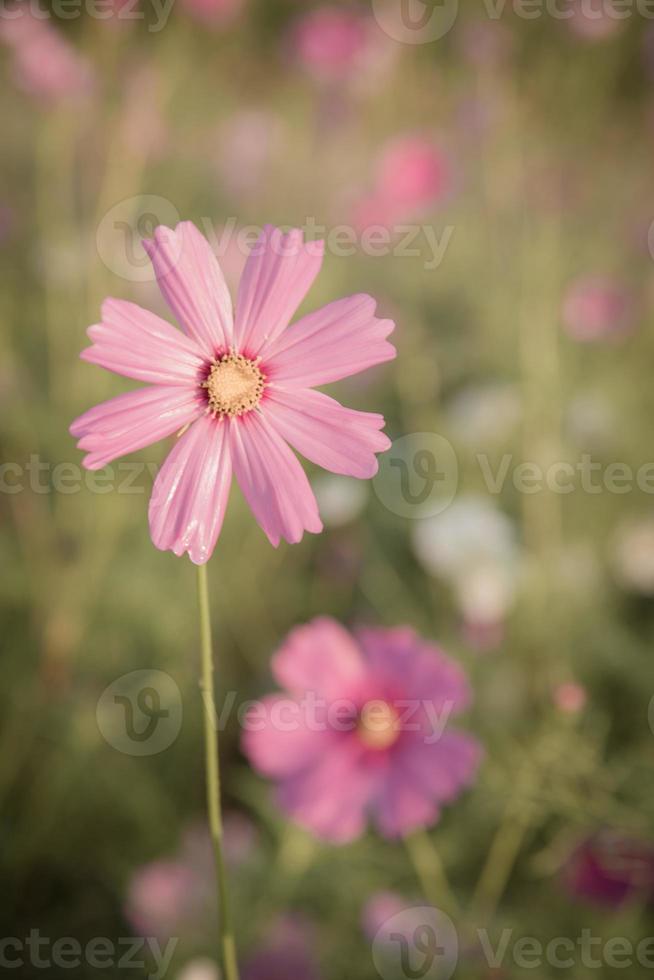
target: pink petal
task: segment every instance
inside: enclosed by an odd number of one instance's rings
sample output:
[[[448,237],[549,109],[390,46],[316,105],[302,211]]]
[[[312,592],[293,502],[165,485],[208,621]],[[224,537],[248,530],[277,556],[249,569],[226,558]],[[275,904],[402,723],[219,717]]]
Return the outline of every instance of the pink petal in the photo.
[[[266,776],[279,779],[295,773],[314,764],[328,750],[334,737],[333,731],[317,730],[317,724],[312,730],[307,723],[307,715],[298,702],[282,695],[271,695],[258,702],[246,716],[242,741],[243,750],[253,767]]]
[[[265,351],[264,360],[269,380],[287,385],[309,388],[339,380],[396,357],[395,348],[384,339],[395,329],[393,321],[374,317],[376,305],[373,298],[363,293],[333,302],[298,321]]]
[[[182,222],[173,230],[161,225],[156,229],[152,240],[144,240],[143,245],[152,262],[159,286],[172,311],[187,334],[195,339],[210,358],[219,350],[223,351],[233,344],[233,315],[230,295],[218,262],[208,242],[191,222]]]
[[[383,678],[397,689],[401,690],[404,698],[414,698],[418,702],[428,700],[435,711],[447,710],[452,715],[459,713],[467,707],[471,698],[470,687],[465,674],[460,665],[446,656],[439,647],[424,640],[410,627],[398,627],[393,629],[364,628],[357,631],[356,637],[364,653],[370,672],[379,678]]]
[[[149,508],[149,517],[151,537],[156,547],[162,550],[172,550],[178,557],[187,552],[194,563],[203,564],[210,558],[222,526],[228,499],[232,472],[226,424],[210,416],[203,415],[179,441],[166,459],[155,481]]]
[[[319,241],[304,243],[302,230],[294,229],[285,235],[278,229],[267,224],[247,260],[239,286],[236,307],[235,337],[239,351],[255,357],[285,329],[309,290],[321,267],[324,251],[324,243]]]
[[[102,322],[89,328],[88,334],[94,344],[81,353],[82,359],[128,377],[147,382],[166,385],[197,384],[205,358],[195,342],[158,316],[130,302],[114,299],[106,299],[102,307]]]
[[[235,474],[240,487],[258,522],[273,545],[277,546],[282,537],[290,543],[300,542],[305,530],[316,533],[322,530],[315,497],[302,467],[286,443],[262,414],[254,411],[232,420],[229,424],[230,441]]]
[[[152,444],[180,429],[195,418],[203,411],[204,403],[197,388],[155,386],[141,389],[120,395],[94,407],[78,418],[70,427],[71,434],[79,440],[79,448],[89,452],[83,461],[87,468],[93,470],[102,468],[113,459]]]
[[[473,782],[483,755],[483,751],[479,743],[473,736],[457,731],[444,731],[436,741],[429,741],[420,736],[407,739],[393,760],[395,765],[413,779],[415,783],[423,785],[426,791],[440,803],[451,802],[467,787]]]
[[[360,412],[346,408],[325,394],[309,389],[294,389],[289,392],[274,388],[268,388],[265,407],[279,433],[300,453],[312,462],[332,472],[360,478],[370,478],[378,471],[378,464],[375,454],[390,449],[391,443],[385,434],[379,431],[385,424],[383,415]]]
[[[388,772],[381,789],[377,795],[373,807],[375,821],[382,835],[392,839],[403,836],[418,828],[427,827],[436,822],[439,816],[439,807],[426,787],[410,777],[398,767],[394,767]]]
[[[282,782],[278,789],[277,797],[280,807],[294,820],[321,838],[336,844],[345,844],[359,837],[365,830],[368,805],[379,775],[378,770],[362,764],[363,752],[356,738],[344,737],[319,758],[314,765],[309,766]]]
[[[334,620],[328,617],[319,617],[305,625],[295,627],[288,635],[282,646],[274,656],[272,662],[272,672],[278,683],[289,691],[299,694],[311,691],[330,701],[342,698],[353,698],[366,673],[365,665],[360,650],[350,633]]]

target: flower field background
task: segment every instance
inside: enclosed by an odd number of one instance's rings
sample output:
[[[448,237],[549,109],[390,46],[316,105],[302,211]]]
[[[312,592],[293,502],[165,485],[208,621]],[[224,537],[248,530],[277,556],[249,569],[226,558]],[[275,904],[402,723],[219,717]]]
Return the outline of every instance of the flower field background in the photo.
[[[84,471],[68,426],[90,406],[134,386],[78,359],[105,295],[130,300],[169,318],[141,243],[157,225],[192,220],[212,244],[233,293],[258,230],[268,222],[326,240],[323,269],[300,312],[353,293],[369,292],[395,324],[396,359],[332,388],[352,408],[383,413],[392,444],[372,481],[360,482],[307,467],[326,530],[273,550],[235,490],[209,571],[222,742],[226,835],[236,931],[244,980],[403,980],[407,978],[646,977],[654,970],[654,786],[654,447],[651,434],[654,282],[654,21],[638,6],[569,2],[565,19],[550,7],[463,3],[437,38],[416,20],[398,38],[388,4],[315,4],[293,0],[182,0],[166,5],[114,3],[0,10],[2,155],[0,162],[0,537],[3,683],[0,692],[0,955],[10,976],[148,976],[216,980],[216,928],[205,813],[196,599],[192,563],[151,547],[146,503],[166,446],[157,445],[95,474]],[[349,629],[409,627],[457,664],[471,689],[456,725],[480,746],[480,760],[421,836],[404,842],[372,827],[344,844],[318,838],[291,820],[244,736],[250,703],[281,688],[270,662],[294,626],[329,616]],[[419,929],[430,906],[447,913],[457,938],[422,971]],[[346,806],[358,787],[335,780],[315,791]],[[69,936],[83,949],[74,967],[58,964],[55,944]],[[411,973],[394,958],[389,922],[413,954]],[[114,949],[99,966],[88,948],[100,936]],[[131,964],[114,952],[145,936]],[[165,970],[152,949],[175,939]]]

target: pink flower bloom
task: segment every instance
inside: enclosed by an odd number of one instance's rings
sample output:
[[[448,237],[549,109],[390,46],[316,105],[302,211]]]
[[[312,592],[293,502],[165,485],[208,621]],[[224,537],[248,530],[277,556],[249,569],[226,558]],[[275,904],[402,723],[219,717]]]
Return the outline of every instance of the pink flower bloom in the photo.
[[[471,695],[461,668],[447,658],[440,649],[419,638],[410,628],[360,630],[353,636],[330,618],[319,618],[292,631],[272,662],[273,675],[289,695],[270,696],[254,708],[248,719],[242,745],[253,767],[278,783],[278,803],[290,817],[320,837],[335,843],[349,842],[362,834],[370,814],[383,836],[395,837],[437,821],[441,804],[450,802],[473,780],[480,757],[480,746],[470,735],[442,729],[449,716],[465,709]]]
[[[576,340],[588,342],[600,339],[611,338],[624,334],[632,326],[633,306],[631,297],[620,285],[610,280],[597,276],[586,276],[578,279],[572,283],[565,294],[562,312],[563,321],[568,333]]]
[[[319,81],[332,81],[352,77],[362,62],[369,41],[369,25],[361,15],[343,8],[324,6],[308,12],[297,22],[291,36],[292,47],[299,61],[308,73]]]
[[[564,885],[573,898],[589,900],[599,905],[616,908],[626,903],[631,899],[651,904],[654,900],[654,848],[650,842],[629,838],[606,828],[580,844],[569,859],[564,869]]]
[[[306,531],[318,533],[322,528],[316,501],[305,474],[288,443],[317,465],[347,475],[369,479],[378,469],[375,454],[389,448],[382,415],[352,411],[313,388],[343,378],[395,357],[395,350],[385,339],[394,327],[392,321],[375,318],[375,300],[362,294],[335,301],[287,327],[321,268],[324,242],[305,243],[299,229],[285,235],[268,225],[248,258],[239,286],[235,317],[222,271],[208,243],[193,225],[186,221],[173,230],[160,226],[145,244],[163,294],[186,333],[132,303],[111,298],[103,303],[102,322],[88,329],[93,345],[82,352],[82,359],[149,384],[90,409],[70,426],[90,469],[99,469],[114,459],[180,431],[180,437],[156,478],[149,508],[150,531],[155,546],[204,564],[212,553],[221,529],[233,474],[259,523],[275,547],[282,538],[294,544]]]
[[[177,860],[156,861],[146,865],[135,874],[130,883],[125,910],[126,917],[136,931],[142,935],[150,935],[167,938],[177,933],[181,921],[189,917],[189,907],[195,908],[194,915],[198,910],[197,898],[194,903],[192,897],[197,891],[197,882],[195,872],[185,864]]]
[[[395,204],[398,209],[408,212],[429,206],[445,196],[449,190],[451,182],[451,168],[442,151],[428,139],[417,134],[398,138],[387,145],[380,158],[377,170],[377,191],[382,198]]]
[[[387,922],[411,907],[411,903],[396,892],[389,891],[375,892],[367,901],[362,912],[362,926],[364,934],[372,942]]]
[[[553,692],[553,697],[555,705],[562,711],[569,714],[575,714],[583,709],[587,700],[587,693],[585,688],[580,684],[573,682],[565,682],[558,685]]]
[[[246,0],[182,0],[182,7],[189,16],[204,25],[215,27],[227,27],[237,20],[245,8]]]
[[[243,972],[243,980],[318,980],[319,974],[312,949],[315,944],[313,934],[302,919],[287,917],[278,922],[270,938],[246,963]]]
[[[82,58],[63,36],[46,20],[39,19],[21,8],[21,15],[0,21],[0,39],[11,48],[13,56],[12,70],[15,82],[22,90],[35,97],[51,102],[78,97],[87,93],[93,87],[93,76],[88,62]]]
[[[451,192],[453,180],[450,164],[443,152],[430,140],[418,134],[395,138],[383,148],[377,164],[373,190],[361,198],[354,208],[354,221],[358,228],[363,229],[377,225],[389,227],[395,222],[400,221],[424,211],[445,198]]]

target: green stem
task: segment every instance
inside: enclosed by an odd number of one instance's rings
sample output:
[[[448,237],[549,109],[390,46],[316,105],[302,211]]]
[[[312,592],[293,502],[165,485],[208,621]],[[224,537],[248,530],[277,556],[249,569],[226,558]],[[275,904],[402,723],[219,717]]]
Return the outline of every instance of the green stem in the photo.
[[[225,862],[223,851],[223,830],[220,799],[220,777],[217,716],[214,697],[212,641],[206,565],[198,565],[198,592],[202,661],[202,674],[201,685],[204,720],[207,801],[210,830],[214,853],[219,902],[219,929],[225,980],[239,980],[235,943],[230,913]]]
[[[473,915],[478,925],[484,924],[491,921],[504,893],[528,828],[528,821],[518,816],[509,806],[495,835],[472,900]]]
[[[420,830],[407,835],[404,839],[408,853],[424,894],[427,899],[434,908],[453,913],[457,913],[460,909],[457,900],[452,891],[438,851],[434,843],[425,830]]]

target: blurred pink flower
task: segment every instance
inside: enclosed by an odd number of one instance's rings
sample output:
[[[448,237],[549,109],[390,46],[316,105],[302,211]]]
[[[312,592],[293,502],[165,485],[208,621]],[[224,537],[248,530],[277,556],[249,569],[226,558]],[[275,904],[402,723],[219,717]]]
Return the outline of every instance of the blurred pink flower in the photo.
[[[290,38],[292,50],[299,62],[309,74],[319,81],[334,81],[353,77],[362,64],[370,37],[370,26],[366,18],[350,9],[334,6],[323,6],[308,11],[295,23]]]
[[[553,697],[555,705],[562,711],[566,713],[575,714],[583,709],[587,700],[587,693],[585,688],[580,684],[573,682],[565,682],[558,685],[553,692]]]
[[[48,102],[74,99],[89,93],[93,86],[94,80],[90,65],[48,21],[37,17],[22,7],[20,16],[0,20],[0,39],[13,51],[12,73],[17,86],[30,95]]]
[[[570,30],[578,37],[586,41],[602,41],[612,36],[622,29],[624,25],[624,12],[623,5],[611,0],[573,0],[570,9],[572,16],[567,20]]]
[[[361,229],[378,225],[388,227],[397,221],[401,221],[428,209],[448,196],[452,189],[453,180],[450,164],[442,150],[426,137],[419,134],[412,134],[395,138],[383,147],[377,163],[373,190],[359,200],[354,209],[354,220],[357,227]]]
[[[163,860],[150,863],[139,869],[130,882],[125,908],[126,917],[136,932],[142,935],[150,935],[167,938],[175,934],[179,930],[180,922],[192,916],[197,900],[198,881],[196,872],[179,860]]]
[[[312,932],[302,920],[295,917],[288,917],[281,920],[276,926],[271,936],[253,955],[246,963],[242,972],[242,980],[318,980],[319,973],[313,952],[314,945]]]
[[[586,276],[575,280],[569,287],[564,297],[562,312],[563,323],[568,333],[576,340],[585,342],[621,336],[632,327],[634,309],[631,295],[620,285],[612,280],[597,276]]]
[[[362,924],[363,932],[369,940],[373,941],[385,923],[412,906],[405,898],[393,891],[381,891],[373,894],[366,903],[362,912]]]
[[[451,802],[473,780],[481,754],[479,744],[470,735],[443,729],[445,721],[465,708],[471,696],[464,672],[435,646],[421,639],[410,628],[358,630],[353,636],[332,619],[319,618],[292,631],[272,662],[273,675],[289,694],[270,696],[255,707],[247,720],[243,740],[244,751],[255,768],[278,783],[278,803],[290,817],[320,837],[335,843],[349,842],[362,834],[371,815],[382,835],[393,838],[437,821],[441,804]]]
[[[166,937],[182,932],[203,935],[215,911],[214,886],[213,851],[209,833],[203,824],[191,823],[184,831],[179,849],[172,858],[154,861],[137,870],[130,881],[125,906],[125,916],[138,934]],[[224,818],[225,855],[228,863],[234,867],[241,866],[258,847],[258,839],[255,827],[245,815],[229,811]]]
[[[251,108],[240,110],[228,118],[219,128],[217,135],[215,153],[216,164],[222,181],[229,193],[241,195],[251,194],[264,183],[263,179],[269,167],[274,154],[283,144],[283,125],[279,116],[265,109]]]
[[[93,345],[82,352],[82,359],[149,384],[92,408],[74,422],[70,430],[86,453],[84,466],[99,470],[112,460],[177,432],[181,435],[156,477],[149,508],[150,532],[155,546],[203,564],[211,556],[222,526],[233,473],[255,517],[273,545],[299,542],[305,530],[316,533],[322,529],[316,501],[305,473],[289,443],[311,461],[331,471],[361,478],[373,477],[378,467],[376,454],[389,447],[382,415],[349,410],[313,387],[339,380],[396,356],[386,338],[395,324],[375,317],[375,300],[362,294],[336,301],[286,327],[321,269],[324,242],[304,242],[300,229],[285,234],[267,225],[248,259],[238,290],[235,318],[224,276],[208,242],[190,222],[182,222],[174,231],[161,225],[144,245],[152,262],[162,292],[186,333],[175,330],[169,323],[128,301],[105,300],[102,321],[88,330]]]
[[[604,830],[585,841],[575,850],[564,868],[563,878],[566,889],[573,898],[585,899],[600,905],[616,908],[633,899],[652,903],[654,899],[654,847],[650,842],[634,839],[611,830]]]
[[[181,0],[181,6],[185,13],[198,22],[206,26],[217,27],[231,26],[240,16],[246,7],[246,0]]]
[[[492,68],[500,67],[506,60],[510,53],[513,40],[512,32],[505,25],[498,21],[482,19],[475,19],[463,24],[461,31],[458,37],[460,50],[466,61],[475,67]]]

